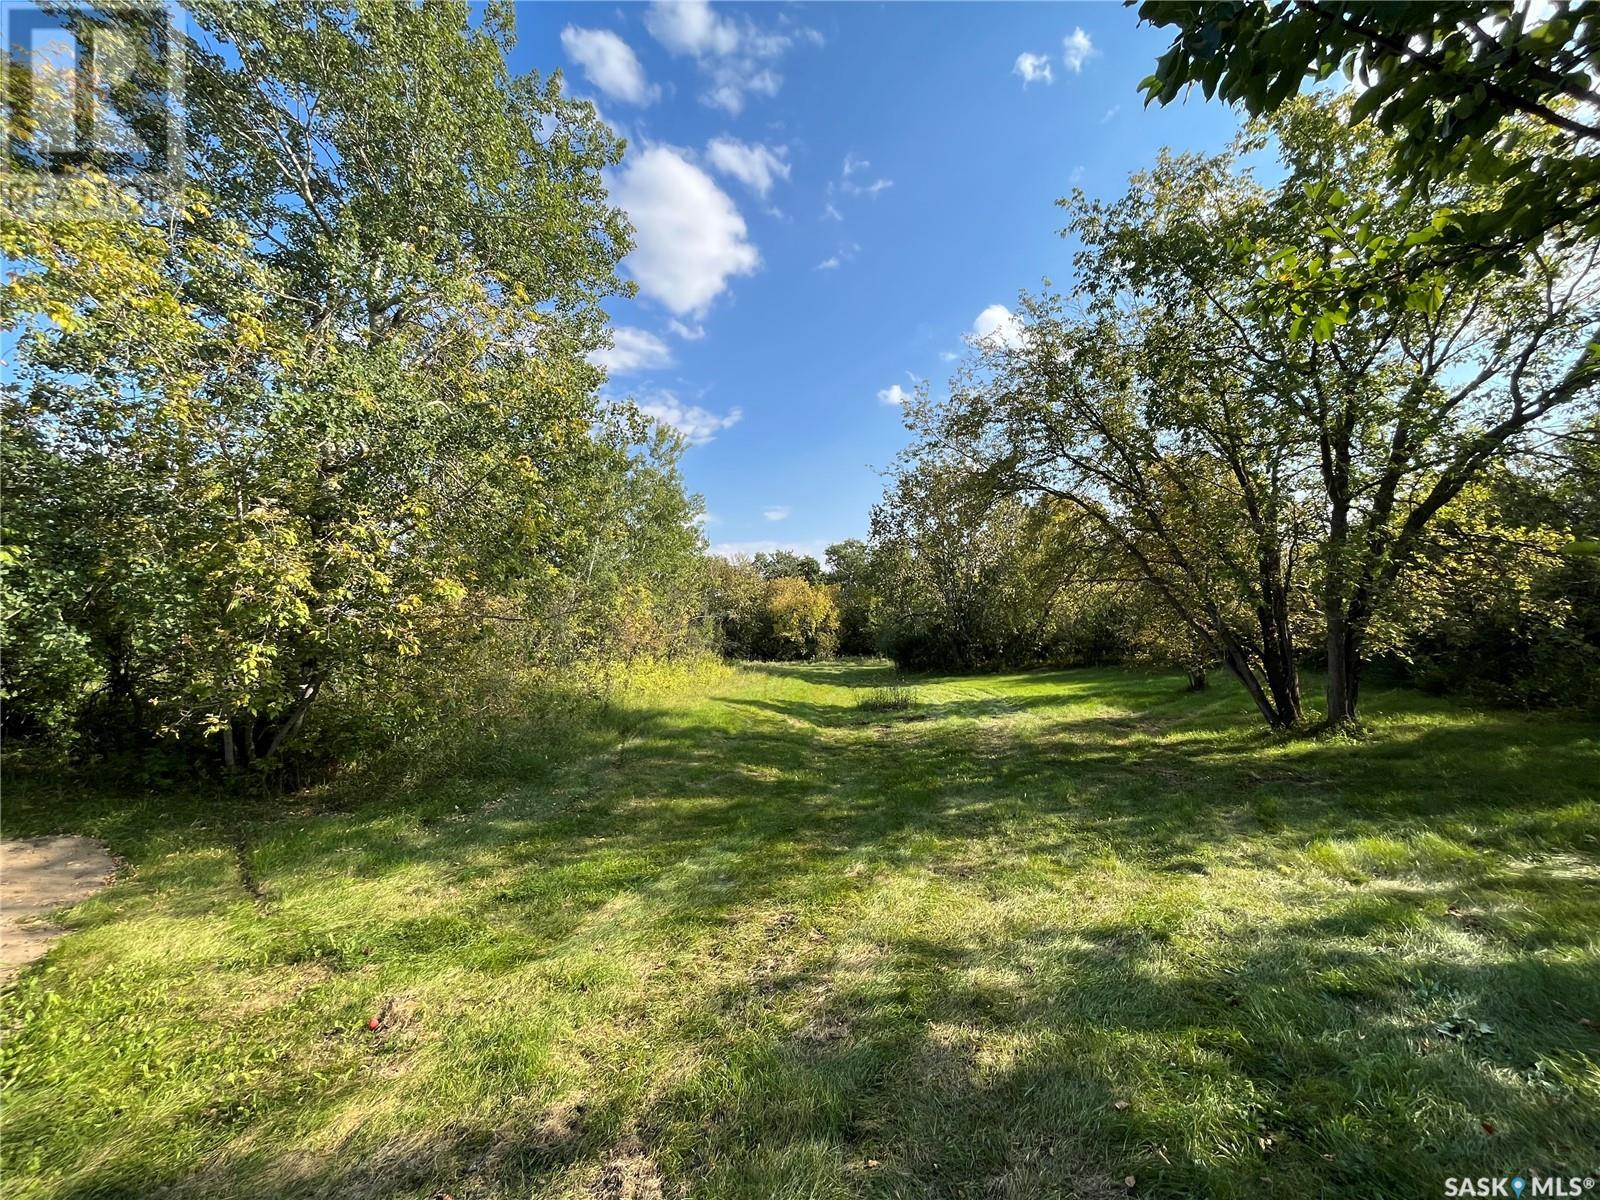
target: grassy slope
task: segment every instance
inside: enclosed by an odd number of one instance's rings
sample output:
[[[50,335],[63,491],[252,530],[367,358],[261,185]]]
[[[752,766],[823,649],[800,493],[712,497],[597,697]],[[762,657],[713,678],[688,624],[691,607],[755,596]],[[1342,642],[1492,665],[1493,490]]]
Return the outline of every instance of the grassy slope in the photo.
[[[580,730],[536,721],[444,775],[389,792],[235,812],[185,799],[71,799],[25,780],[8,793],[8,833],[64,828],[101,834],[132,864],[125,881],[70,914],[74,931],[6,1002],[6,1184],[13,1197],[586,1196],[608,1197],[1061,1196],[1165,1195],[1440,1196],[1445,1176],[1600,1167],[1600,1035],[1580,1020],[1600,1021],[1600,741],[1594,728],[1553,719],[1466,712],[1408,694],[1375,695],[1368,739],[1277,741],[1258,731],[1231,688],[1188,697],[1173,679],[1094,671],[924,682],[912,711],[869,714],[853,705],[886,671],[844,664],[727,670],[645,692]]]

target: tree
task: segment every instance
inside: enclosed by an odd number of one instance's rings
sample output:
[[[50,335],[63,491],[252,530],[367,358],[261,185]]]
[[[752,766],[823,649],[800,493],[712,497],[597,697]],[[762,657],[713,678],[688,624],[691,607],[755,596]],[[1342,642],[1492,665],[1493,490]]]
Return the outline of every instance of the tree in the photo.
[[[798,577],[813,585],[820,583],[823,576],[822,567],[813,556],[799,554],[789,550],[780,549],[772,552],[757,552],[752,561],[757,571],[766,579],[773,580],[789,577]]]
[[[1110,297],[1077,313],[1059,296],[1028,299],[1022,345],[989,344],[954,383],[947,404],[917,409],[909,416],[924,445],[946,454],[958,446],[985,490],[997,496],[1047,496],[1094,528],[1110,555],[1110,577],[1137,580],[1150,589],[1243,685],[1269,725],[1287,728],[1301,717],[1294,633],[1294,571],[1303,551],[1304,531],[1294,500],[1287,453],[1267,439],[1246,437],[1240,421],[1251,405],[1248,385],[1216,354],[1214,371],[1199,365],[1174,382],[1168,366],[1196,352],[1196,344],[1144,302],[1118,314]]]
[[[597,402],[601,374],[584,357],[604,338],[603,298],[623,290],[615,268],[630,243],[625,217],[607,204],[600,170],[619,161],[622,146],[589,105],[566,98],[558,80],[509,73],[510,6],[303,2],[279,6],[195,5],[185,108],[190,185],[179,209],[109,208],[90,163],[79,177],[83,219],[48,222],[7,214],[0,236],[19,269],[3,296],[7,324],[31,324],[5,414],[25,511],[7,507],[9,553],[24,567],[14,603],[60,624],[90,650],[105,694],[123,694],[131,719],[157,730],[214,737],[228,760],[273,759],[298,732],[320,694],[376,687],[394,664],[469,644],[485,622],[565,620],[565,599],[608,573],[617,589],[655,587],[699,553],[668,445],[636,413]],[[119,21],[85,9],[75,20]],[[35,686],[7,675],[8,692]]]
[[[869,655],[875,652],[877,632],[883,617],[883,603],[874,567],[872,550],[862,539],[848,539],[829,546],[826,551],[826,581],[834,589],[840,611],[839,653],[847,655]]]
[[[777,659],[814,659],[831,657],[837,647],[839,612],[832,589],[826,585],[813,583],[800,576],[785,576],[767,581],[764,595],[765,635],[765,656]]]
[[[1322,599],[1328,669],[1328,720],[1336,725],[1357,717],[1359,678],[1370,624],[1430,536],[1437,516],[1492,465],[1560,425],[1563,413],[1600,383],[1600,240],[1531,247],[1523,251],[1516,272],[1482,277],[1467,271],[1446,280],[1424,304],[1356,308],[1329,330],[1315,330],[1298,388],[1289,393],[1293,411],[1312,432],[1325,512]],[[1415,223],[1414,202],[1390,196],[1379,182],[1405,145],[1347,125],[1345,104],[1302,101],[1285,106],[1273,124],[1290,173],[1282,189],[1297,196],[1322,182],[1327,205],[1365,210],[1362,220],[1393,233]],[[1501,199],[1501,191],[1462,183],[1443,195],[1454,211],[1485,211]],[[1282,247],[1259,240],[1253,251],[1281,261]],[[1265,349],[1260,342],[1239,349],[1256,357]]]
[[[879,644],[902,667],[972,669],[1030,665],[1061,659],[1065,632],[1062,616],[1073,609],[1070,593],[1082,589],[1081,527],[1065,507],[996,493],[961,458],[924,446],[904,455],[883,501],[873,510],[872,551],[885,609]]]
[[[1594,417],[1515,457],[1493,465],[1440,513],[1433,537],[1403,573],[1396,590],[1403,602],[1386,605],[1374,623],[1374,649],[1423,685],[1527,705],[1600,703],[1600,557],[1579,552],[1590,532],[1600,526],[1600,456]]]
[[[767,581],[748,558],[737,557],[730,560],[717,555],[708,555],[705,559],[707,617],[716,634],[718,648],[726,657],[760,658],[765,634],[765,602]]]
[[[769,578],[749,559],[738,557],[731,560],[711,555],[705,559],[707,608],[723,653],[735,658],[792,660],[830,657],[838,647],[840,616],[837,588],[796,575],[781,575]]]
[[[534,650],[539,662],[573,666],[594,659],[630,661],[670,655],[699,642],[698,622],[702,613],[704,539],[695,520],[702,508],[698,497],[687,496],[678,467],[685,443],[673,430],[628,413],[621,438],[628,448],[609,463],[610,476],[597,478],[585,497],[576,497],[572,515],[577,536],[566,568],[553,576],[543,599],[529,608],[534,596],[525,594],[524,615],[536,616]]]
[[[1383,187],[1394,144],[1369,126],[1350,126],[1343,103],[1301,98],[1240,144],[1241,152],[1274,135],[1287,177],[1271,191],[1254,185],[1229,156],[1164,158],[1117,202],[1065,201],[1083,250],[1076,259],[1080,283],[1069,300],[1047,295],[1024,303],[1024,328],[1016,344],[986,343],[941,406],[913,405],[910,415],[924,447],[961,455],[998,493],[1052,496],[1084,515],[1247,690],[1270,725],[1290,726],[1301,718],[1296,661],[1312,603],[1319,609],[1329,667],[1328,716],[1336,724],[1356,719],[1361,664],[1374,614],[1393,597],[1397,578],[1425,543],[1434,520],[1488,465],[1559,422],[1561,411],[1597,383],[1596,245],[1528,251],[1523,276],[1458,276],[1423,302],[1400,305],[1345,303],[1331,312],[1278,312],[1257,302],[1263,286],[1308,246],[1323,254],[1332,235],[1308,193],[1322,206],[1357,209],[1364,224],[1389,237],[1415,223],[1419,202]],[[1461,212],[1495,200],[1462,183],[1450,197]]]
[[[1442,248],[1459,265],[1516,267],[1524,254],[1561,229],[1575,236],[1600,237],[1600,85],[1600,5],[1588,0],[1561,0],[1540,17],[1536,6],[1487,1],[1443,5],[1389,0],[1276,0],[1270,3],[1217,3],[1210,0],[1148,0],[1140,6],[1140,20],[1177,30],[1171,45],[1143,86],[1148,102],[1170,103],[1187,85],[1242,105],[1254,116],[1274,113],[1293,98],[1307,80],[1323,81],[1341,70],[1363,88],[1347,116],[1353,123],[1369,119],[1399,139],[1387,172],[1392,183],[1425,197],[1435,181],[1471,179],[1478,187],[1502,185],[1494,202],[1445,224],[1443,243],[1410,256],[1436,258]],[[1530,122],[1551,134],[1533,163],[1524,152]]]
[[[1121,634],[1126,644],[1125,658],[1128,662],[1184,671],[1189,691],[1207,690],[1210,672],[1216,664],[1215,651],[1209,643],[1197,635],[1187,623],[1180,619],[1153,589],[1143,586],[1126,586],[1116,590],[1115,594],[1124,624]]]

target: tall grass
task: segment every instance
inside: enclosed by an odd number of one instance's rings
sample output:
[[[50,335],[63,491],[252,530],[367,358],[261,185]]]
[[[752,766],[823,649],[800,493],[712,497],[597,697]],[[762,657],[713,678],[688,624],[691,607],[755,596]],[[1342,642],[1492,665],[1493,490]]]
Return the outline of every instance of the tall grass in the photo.
[[[855,701],[855,707],[860,711],[880,713],[902,712],[912,709],[916,703],[916,695],[914,689],[897,679],[894,683],[869,689],[861,693]]]

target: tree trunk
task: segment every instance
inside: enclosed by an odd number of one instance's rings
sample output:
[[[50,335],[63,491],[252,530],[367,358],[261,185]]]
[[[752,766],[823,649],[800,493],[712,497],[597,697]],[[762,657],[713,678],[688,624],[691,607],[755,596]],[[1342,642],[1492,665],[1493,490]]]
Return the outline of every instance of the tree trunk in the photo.
[[[1287,592],[1277,583],[1276,564],[1274,559],[1273,571],[1262,578],[1264,601],[1257,607],[1257,618],[1261,636],[1263,667],[1282,724],[1287,727],[1299,724],[1303,718],[1303,713],[1296,658],[1294,650]]]
[[[1335,605],[1328,611],[1326,640],[1327,660],[1327,720],[1330,727],[1349,725],[1357,721],[1360,665],[1359,654],[1359,631],[1347,613]]]
[[[320,690],[321,678],[315,678],[301,687],[299,699],[276,727],[269,727],[271,738],[259,757],[269,761],[275,759],[282,746],[298,732],[311,704]]]
[[[1223,660],[1225,666],[1245,688],[1269,726],[1275,729],[1287,728],[1286,723],[1263,688],[1251,664],[1241,651],[1233,647],[1224,649]]]
[[[1263,667],[1279,718],[1281,727],[1291,727],[1300,723],[1303,716],[1297,666],[1291,649],[1285,643],[1286,639],[1276,640],[1265,649]]]

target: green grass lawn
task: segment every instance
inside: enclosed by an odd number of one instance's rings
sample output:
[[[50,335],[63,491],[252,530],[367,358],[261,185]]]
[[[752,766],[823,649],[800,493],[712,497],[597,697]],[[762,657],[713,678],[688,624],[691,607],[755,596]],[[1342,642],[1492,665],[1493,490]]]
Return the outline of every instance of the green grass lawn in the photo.
[[[528,718],[406,784],[334,787],[281,800],[222,803],[196,794],[83,792],[59,780],[19,777],[7,789],[7,833],[94,833],[129,863],[121,882],[66,915],[73,932],[5,998],[5,1194],[21,1197],[637,1197],[1443,1196],[1445,1177],[1540,1172],[1581,1176],[1600,1167],[1600,730],[1572,719],[1467,710],[1405,692],[1373,693],[1366,737],[1280,739],[1261,731],[1235,688],[1185,695],[1177,678],[1093,670],[916,681],[909,707],[859,703],[891,678],[878,664],[712,667],[634,687],[605,710]]]

